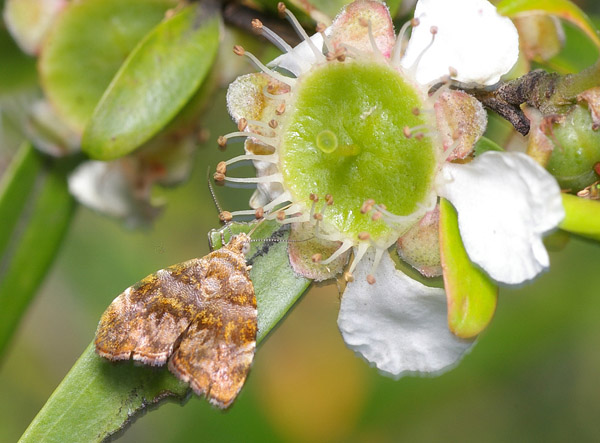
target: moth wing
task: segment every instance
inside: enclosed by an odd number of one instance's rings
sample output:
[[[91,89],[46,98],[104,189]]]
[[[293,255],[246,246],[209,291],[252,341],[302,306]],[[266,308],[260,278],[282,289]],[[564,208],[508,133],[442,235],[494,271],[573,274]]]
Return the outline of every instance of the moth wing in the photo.
[[[256,300],[252,283],[247,275],[240,273],[229,278],[229,283],[225,289],[226,293],[217,299],[208,300],[203,306],[199,314],[182,337],[181,341],[169,361],[169,369],[178,377],[189,384],[198,395],[205,395],[212,404],[220,408],[226,408],[232,404],[244,384],[252,363],[256,346],[257,322]]]
[[[135,359],[153,365],[163,365],[172,353],[177,340],[192,322],[200,310],[201,284],[206,274],[207,264],[205,258],[191,260],[169,267],[149,276],[127,289],[114,300],[102,316],[96,333],[95,344],[97,353],[106,358],[113,360]]]

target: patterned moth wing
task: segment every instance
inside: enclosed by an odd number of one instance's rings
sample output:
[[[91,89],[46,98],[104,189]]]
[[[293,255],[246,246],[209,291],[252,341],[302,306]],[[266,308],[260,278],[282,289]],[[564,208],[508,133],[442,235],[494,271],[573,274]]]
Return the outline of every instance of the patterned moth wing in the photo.
[[[169,360],[169,369],[182,380],[189,383],[197,395],[205,395],[211,403],[221,408],[229,407],[244,384],[252,362],[256,345],[257,321],[256,299],[244,256],[251,238],[242,233],[232,238],[228,244],[204,257],[175,265],[152,274],[126,290],[113,301],[101,318],[96,335],[95,343],[97,354],[112,360],[135,359],[151,365],[162,365]]]

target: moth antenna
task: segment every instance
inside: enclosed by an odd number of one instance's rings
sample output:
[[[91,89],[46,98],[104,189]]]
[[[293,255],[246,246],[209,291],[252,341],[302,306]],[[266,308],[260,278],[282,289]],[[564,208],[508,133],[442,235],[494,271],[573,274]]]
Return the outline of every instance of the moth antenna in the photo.
[[[317,237],[313,235],[305,239],[297,240],[282,239],[270,237],[265,239],[253,239],[249,241],[251,242],[277,242],[294,243],[305,242],[313,239]]]
[[[211,195],[214,203],[219,213],[219,215],[223,214],[223,211],[218,201],[212,185],[210,179],[210,165],[207,169],[207,181],[210,192]],[[230,238],[234,236],[230,226],[230,222],[229,221],[224,223],[230,235]],[[221,232],[222,238],[222,245],[224,246],[225,244],[223,235]],[[212,249],[212,244],[211,247]]]

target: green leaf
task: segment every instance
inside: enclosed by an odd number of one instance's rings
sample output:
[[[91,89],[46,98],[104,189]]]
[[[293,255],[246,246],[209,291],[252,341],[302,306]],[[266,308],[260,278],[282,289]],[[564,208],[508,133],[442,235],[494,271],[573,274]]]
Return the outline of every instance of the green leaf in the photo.
[[[187,385],[180,382],[164,368],[141,367],[130,362],[113,363],[96,355],[92,343],[75,364],[22,436],[20,441],[33,443],[77,441],[85,442],[100,441],[124,429],[136,415],[144,411],[151,404],[158,404],[164,399],[170,398],[183,401],[189,393]],[[259,343],[261,342],[310,285],[309,280],[296,276],[290,268],[287,253],[287,243],[253,243],[247,257],[253,267],[251,273],[258,304]],[[253,238],[286,238],[288,234],[277,222],[263,222],[253,234]],[[219,231],[213,231],[209,237],[214,247],[220,247],[221,231],[227,239],[229,232],[224,228]],[[255,225],[233,224],[230,229],[234,232],[248,232]]]
[[[475,155],[477,156],[482,154],[488,151],[503,151],[505,150],[492,140],[486,137],[481,137],[475,145],[474,147]]]
[[[566,214],[564,219],[561,223],[559,227],[564,230],[569,232],[600,241],[600,201],[596,200],[589,200],[568,194],[562,194],[562,199]]]
[[[82,132],[106,88],[128,55],[143,37],[162,20],[167,10],[177,4],[174,0],[88,0],[79,2],[71,2],[59,16],[43,45],[39,62],[41,81],[45,94],[59,114],[72,129],[78,132]]]
[[[497,5],[497,9],[500,14],[511,17],[533,13],[544,13],[557,16],[572,23],[581,28],[595,45],[600,48],[600,38],[594,25],[587,15],[578,7],[569,0],[502,0]]]
[[[184,106],[201,85],[214,61],[218,47],[219,33],[219,17],[216,10],[211,7],[211,3],[196,3],[185,8],[159,25],[134,49],[117,74],[104,94],[83,134],[82,149],[93,158],[104,160],[114,159],[128,154],[161,130]]]
[[[66,176],[57,163],[46,165],[39,153],[29,144],[23,144],[11,165],[4,175],[0,187],[0,276],[0,355],[1,355],[35,292],[53,261],[73,214],[75,203],[68,191]]]
[[[450,330],[460,338],[470,338],[479,334],[490,322],[496,309],[498,288],[485,273],[471,262],[466,252],[460,235],[456,210],[446,199],[440,199],[440,247],[446,295],[448,299],[448,320]]]

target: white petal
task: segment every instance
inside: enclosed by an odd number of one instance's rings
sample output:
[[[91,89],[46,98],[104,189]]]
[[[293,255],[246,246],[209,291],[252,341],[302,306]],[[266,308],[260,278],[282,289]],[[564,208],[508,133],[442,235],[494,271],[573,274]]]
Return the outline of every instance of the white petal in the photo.
[[[495,280],[509,284],[518,284],[533,278],[549,266],[549,258],[542,241],[542,235],[555,228],[564,216],[560,188],[552,176],[527,155],[520,153],[487,152],[468,164],[446,164],[442,170],[442,179],[438,183],[438,193],[452,202],[458,212],[459,229],[467,252],[472,261],[481,266]]]
[[[407,68],[411,67],[422,52],[426,51],[422,58],[418,63],[416,74],[417,81],[426,84],[448,75],[450,66],[459,74],[453,78],[463,82],[490,85],[498,82],[501,76],[509,71],[518,59],[518,32],[510,19],[498,15],[495,7],[486,0],[418,0],[414,16],[420,19],[420,25],[413,30],[402,65]],[[433,45],[426,50],[431,41],[431,26],[437,27],[438,31]]]
[[[276,58],[267,65],[270,67],[278,67],[283,68],[293,73],[297,77],[311,69],[316,62],[316,56],[306,40],[294,47],[292,51],[284,54]],[[323,46],[323,38],[320,33],[316,33],[310,38],[318,50],[321,50]],[[326,34],[329,34],[326,29]]]
[[[115,164],[98,161],[87,161],[78,166],[70,175],[68,179],[69,190],[74,197],[81,203],[93,209],[115,217],[124,217],[129,214],[131,206],[128,196],[129,186],[125,177],[121,170]]]
[[[365,279],[370,269],[375,255],[371,253],[360,262],[356,269],[354,282],[349,283],[343,295],[338,320],[338,325],[348,347],[358,353],[384,373],[396,377],[412,373],[437,373],[452,368],[471,346],[474,342],[460,339],[453,335],[448,328],[446,298],[443,289],[427,287],[398,271],[388,253],[384,253],[380,264],[375,273],[376,282],[371,286]]]

